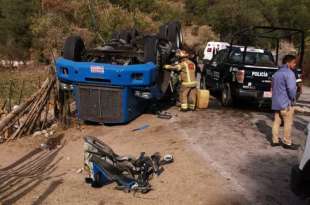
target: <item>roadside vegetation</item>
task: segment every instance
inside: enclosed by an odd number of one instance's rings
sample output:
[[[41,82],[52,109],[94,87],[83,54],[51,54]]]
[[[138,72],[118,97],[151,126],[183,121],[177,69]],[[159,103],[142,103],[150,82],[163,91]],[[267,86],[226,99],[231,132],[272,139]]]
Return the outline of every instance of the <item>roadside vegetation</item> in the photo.
[[[11,109],[15,105],[19,104],[25,100],[39,88],[47,76],[47,72],[41,67],[37,69],[28,68],[20,70],[10,70],[6,69],[4,70],[0,70],[0,113],[4,108],[7,110]]]
[[[89,47],[110,38],[114,30],[121,30],[133,27],[146,32],[156,30],[161,23],[171,20],[178,20],[182,22],[188,36],[184,36],[193,46],[205,44],[209,40],[228,40],[233,33],[245,27],[253,25],[265,25],[291,27],[304,29],[309,43],[310,27],[310,2],[302,0],[293,1],[289,0],[222,0],[218,1],[212,0],[99,0],[27,0],[0,0],[0,60],[7,60],[30,61],[46,64],[50,64],[55,56],[59,56],[65,38],[71,34],[77,33],[81,35]],[[309,58],[310,52],[307,48],[306,62]],[[309,64],[308,62],[306,70],[310,72]],[[307,71],[304,76],[310,78]],[[190,39],[196,36],[195,40]]]
[[[48,62],[52,60],[51,51],[54,51],[56,55],[62,47],[65,37],[73,33],[79,33],[85,38],[88,44],[94,44],[110,38],[114,30],[120,30],[135,26],[137,28],[144,31],[151,31],[156,29],[162,23],[171,20],[180,20],[186,25],[209,25],[219,36],[221,40],[228,40],[231,34],[247,26],[256,25],[268,25],[292,27],[303,29],[309,37],[310,29],[310,4],[308,1],[298,0],[294,1],[286,0],[260,0],[256,1],[240,0],[222,0],[218,1],[210,0],[130,0],[69,0],[65,1],[57,0],[31,0],[27,1],[19,0],[0,0],[0,54],[2,58],[24,60],[32,59],[41,62]]]

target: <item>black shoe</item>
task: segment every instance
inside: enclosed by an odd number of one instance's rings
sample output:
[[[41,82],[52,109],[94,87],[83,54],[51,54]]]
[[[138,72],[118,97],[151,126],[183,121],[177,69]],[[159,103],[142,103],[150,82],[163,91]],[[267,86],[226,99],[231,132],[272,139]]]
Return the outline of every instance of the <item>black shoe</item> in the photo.
[[[271,146],[274,147],[281,146],[282,143],[280,142],[276,142],[278,143],[271,142]]]
[[[186,112],[190,110],[187,109],[180,109],[181,112]]]
[[[298,150],[298,149],[300,145],[294,144],[288,145],[283,143],[282,147],[283,145],[283,148],[293,150]]]

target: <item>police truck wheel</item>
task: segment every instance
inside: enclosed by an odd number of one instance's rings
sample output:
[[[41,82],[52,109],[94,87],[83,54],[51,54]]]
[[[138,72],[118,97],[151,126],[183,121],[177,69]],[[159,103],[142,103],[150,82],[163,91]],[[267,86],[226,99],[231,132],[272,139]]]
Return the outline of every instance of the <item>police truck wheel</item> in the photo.
[[[223,86],[221,98],[221,102],[223,106],[231,106],[232,104],[232,97],[231,90],[229,84],[224,84]]]
[[[82,59],[83,54],[85,51],[85,46],[83,41],[80,36],[71,36],[67,38],[64,45],[63,56],[66,59],[74,61],[81,61]]]

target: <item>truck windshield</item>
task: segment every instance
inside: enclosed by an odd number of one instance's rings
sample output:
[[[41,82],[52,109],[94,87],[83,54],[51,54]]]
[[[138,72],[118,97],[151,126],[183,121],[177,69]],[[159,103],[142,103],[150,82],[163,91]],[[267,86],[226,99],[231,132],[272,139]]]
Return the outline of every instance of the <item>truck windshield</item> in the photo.
[[[273,57],[271,53],[263,52],[265,53],[255,52],[247,52],[245,57],[245,61],[244,64],[246,65],[265,66],[271,67],[275,65]],[[241,64],[243,60],[243,52],[239,51],[233,51],[230,56],[230,59],[231,63],[237,64]]]

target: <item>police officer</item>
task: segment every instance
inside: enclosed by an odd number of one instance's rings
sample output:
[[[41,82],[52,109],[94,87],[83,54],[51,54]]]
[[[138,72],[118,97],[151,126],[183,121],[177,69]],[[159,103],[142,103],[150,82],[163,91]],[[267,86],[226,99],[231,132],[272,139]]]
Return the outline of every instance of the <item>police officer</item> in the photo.
[[[179,96],[181,105],[181,111],[186,111],[190,110],[194,111],[196,107],[197,89],[197,82],[195,76],[196,68],[194,63],[190,60],[189,59],[189,55],[186,51],[182,50],[178,50],[175,55],[180,59],[180,63],[175,65],[165,65],[164,68],[168,70],[172,70],[176,71],[180,73],[180,77],[181,85],[179,92]]]

